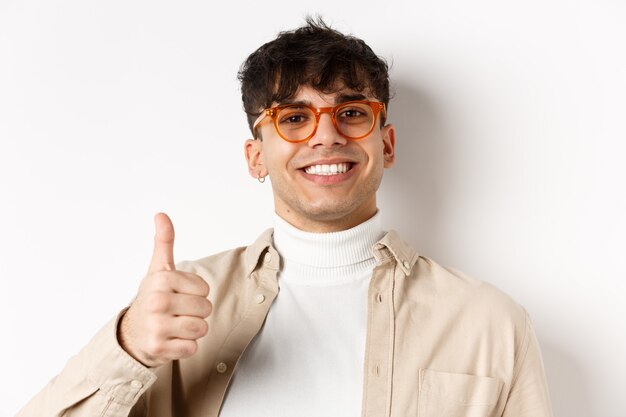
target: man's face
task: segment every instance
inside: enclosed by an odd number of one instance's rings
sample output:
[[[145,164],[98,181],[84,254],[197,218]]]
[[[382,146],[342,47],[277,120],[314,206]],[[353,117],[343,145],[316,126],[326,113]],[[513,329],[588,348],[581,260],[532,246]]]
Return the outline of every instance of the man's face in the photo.
[[[279,136],[270,120],[266,119],[259,127],[262,139],[246,141],[246,155],[251,175],[269,175],[272,184],[276,213],[291,224],[303,230],[321,232],[344,230],[357,225],[368,219],[376,213],[376,192],[381,182],[384,168],[392,166],[394,162],[395,131],[392,125],[380,127],[380,119],[376,120],[375,129],[366,137],[359,140],[348,140],[337,132],[329,114],[322,114],[315,134],[309,141],[301,143],[289,143]],[[303,102],[314,107],[332,107],[347,96],[359,96],[352,91],[346,89],[330,95],[323,94],[309,86],[303,86],[289,102]],[[332,165],[338,165],[338,171],[348,168],[346,172],[338,172],[331,175],[324,175],[311,168],[319,166],[322,171],[334,171]],[[376,101],[373,97],[365,96],[361,99]]]

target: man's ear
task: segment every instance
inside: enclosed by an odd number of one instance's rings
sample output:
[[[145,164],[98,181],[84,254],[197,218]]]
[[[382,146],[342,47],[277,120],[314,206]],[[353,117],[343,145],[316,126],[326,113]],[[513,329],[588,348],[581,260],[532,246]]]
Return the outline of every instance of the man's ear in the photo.
[[[383,142],[383,146],[384,166],[386,168],[392,167],[395,163],[395,129],[392,124],[388,124],[381,129],[381,133]]]
[[[249,172],[252,177],[256,179],[264,177],[267,175],[267,170],[263,162],[263,143],[261,140],[247,139],[244,145],[244,150]]]

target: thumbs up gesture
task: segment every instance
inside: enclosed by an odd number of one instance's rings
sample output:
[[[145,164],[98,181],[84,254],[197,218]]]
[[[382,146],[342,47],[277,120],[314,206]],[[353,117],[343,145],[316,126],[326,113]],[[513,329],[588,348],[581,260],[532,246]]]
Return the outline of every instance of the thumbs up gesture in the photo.
[[[123,349],[147,367],[156,367],[177,359],[189,357],[197,351],[197,340],[207,334],[208,328],[205,318],[209,316],[212,310],[212,305],[208,299],[209,286],[201,277],[193,273],[176,271],[173,254],[174,230],[170,217],[163,213],[158,213],[155,217],[156,230],[153,254],[148,273],[141,283],[136,298],[123,316],[118,327],[118,340]]]

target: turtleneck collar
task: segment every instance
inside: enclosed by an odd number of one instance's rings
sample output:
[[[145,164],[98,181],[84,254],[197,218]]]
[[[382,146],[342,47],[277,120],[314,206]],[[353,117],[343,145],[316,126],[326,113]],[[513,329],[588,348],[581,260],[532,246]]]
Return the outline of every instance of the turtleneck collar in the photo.
[[[383,237],[384,233],[381,226],[381,217],[378,211],[372,218],[350,229],[338,232],[320,233],[305,232],[295,227],[276,214],[274,216],[274,232],[273,236],[274,246],[286,262],[294,262],[303,266],[315,268],[336,268],[343,269],[351,266],[368,264],[374,260],[372,249],[375,243]]]

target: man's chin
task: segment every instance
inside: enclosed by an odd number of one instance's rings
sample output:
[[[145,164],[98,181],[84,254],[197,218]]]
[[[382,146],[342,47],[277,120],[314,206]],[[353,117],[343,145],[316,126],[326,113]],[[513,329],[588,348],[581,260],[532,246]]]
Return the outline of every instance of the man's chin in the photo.
[[[368,215],[362,207],[347,204],[344,202],[338,202],[336,203],[318,204],[307,207],[301,207],[300,215],[310,222],[332,225],[333,224],[351,224],[355,222],[360,223],[359,218]]]
[[[355,211],[355,207],[343,201],[332,201],[324,202],[316,201],[314,204],[304,205],[301,208],[302,214],[309,218],[320,220],[336,220],[348,216]]]

